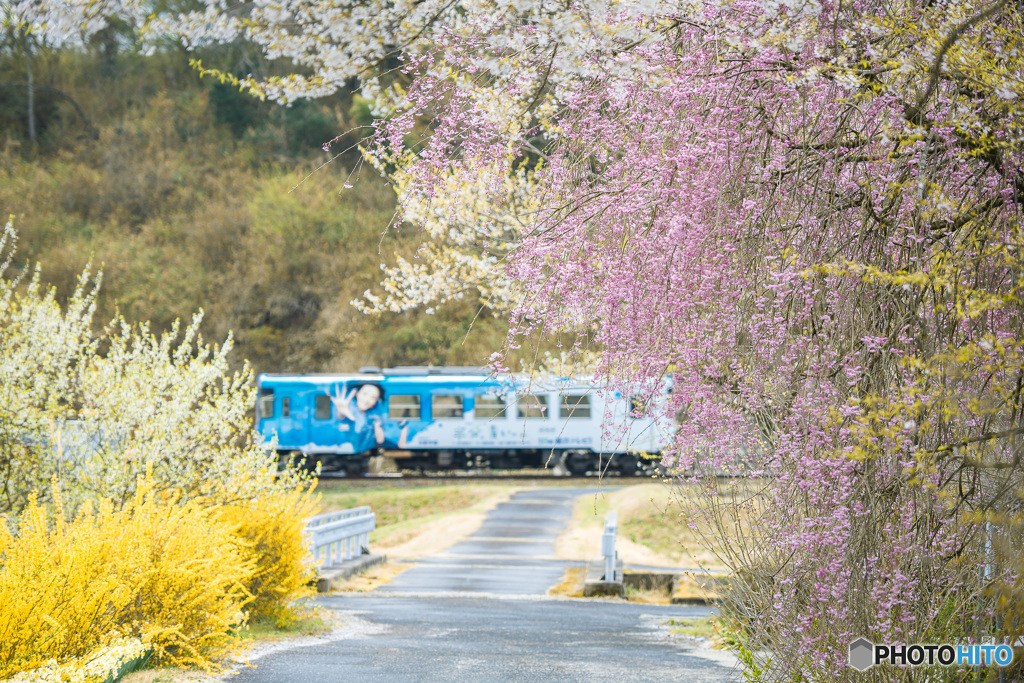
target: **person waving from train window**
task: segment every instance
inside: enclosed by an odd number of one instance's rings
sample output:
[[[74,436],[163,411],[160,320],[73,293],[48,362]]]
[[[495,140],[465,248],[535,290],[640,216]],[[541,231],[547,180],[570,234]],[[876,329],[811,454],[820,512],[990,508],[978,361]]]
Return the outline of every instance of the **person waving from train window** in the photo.
[[[352,423],[354,445],[361,446],[360,450],[366,450],[384,444],[384,433],[382,423],[382,417],[379,413],[384,393],[382,387],[375,383],[363,383],[349,390],[347,382],[335,387],[331,399],[338,420],[346,420]]]

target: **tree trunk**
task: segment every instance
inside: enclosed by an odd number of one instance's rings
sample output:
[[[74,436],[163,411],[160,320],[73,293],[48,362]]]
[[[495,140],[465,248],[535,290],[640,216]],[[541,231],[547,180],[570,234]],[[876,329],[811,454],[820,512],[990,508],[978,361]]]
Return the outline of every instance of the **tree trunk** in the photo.
[[[35,97],[32,67],[32,59],[31,48],[27,29],[24,30],[23,37],[23,45],[25,53],[27,82],[27,97],[28,101],[27,106],[28,130],[29,140],[33,147],[37,145],[35,121]]]

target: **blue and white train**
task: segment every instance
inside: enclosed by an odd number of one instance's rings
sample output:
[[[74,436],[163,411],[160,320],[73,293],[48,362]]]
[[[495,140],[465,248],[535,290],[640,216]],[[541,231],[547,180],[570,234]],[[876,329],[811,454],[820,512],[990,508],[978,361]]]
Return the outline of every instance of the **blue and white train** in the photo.
[[[367,470],[369,458],[377,453],[394,457],[401,469],[441,470],[475,468],[506,469],[552,467],[563,473],[578,474],[594,471],[640,474],[644,455],[657,456],[670,438],[671,426],[645,409],[661,401],[659,396],[602,391],[585,380],[565,379],[539,384],[522,377],[495,378],[480,368],[446,367],[400,367],[388,369],[362,368],[358,374],[261,374],[258,378],[257,429],[267,443],[274,439],[280,455],[299,453],[309,462],[319,461],[324,471],[343,471],[351,476]],[[648,394],[664,393],[665,387],[659,386]]]

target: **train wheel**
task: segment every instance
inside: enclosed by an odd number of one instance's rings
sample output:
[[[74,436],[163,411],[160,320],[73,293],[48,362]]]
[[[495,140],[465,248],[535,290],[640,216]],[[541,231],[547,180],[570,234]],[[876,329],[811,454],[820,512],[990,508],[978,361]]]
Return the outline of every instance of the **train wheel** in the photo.
[[[548,461],[543,466],[552,470],[553,476],[572,476],[567,464],[568,452],[564,451],[552,454]]]
[[[563,461],[570,474],[578,476],[582,475],[591,470],[597,469],[597,459],[594,453],[590,451],[579,450],[565,451]]]
[[[369,458],[349,458],[345,463],[343,467],[348,478],[359,477],[369,469]]]
[[[619,454],[613,463],[616,472],[623,476],[638,476],[642,474],[642,470],[640,460],[637,456],[630,454]]]

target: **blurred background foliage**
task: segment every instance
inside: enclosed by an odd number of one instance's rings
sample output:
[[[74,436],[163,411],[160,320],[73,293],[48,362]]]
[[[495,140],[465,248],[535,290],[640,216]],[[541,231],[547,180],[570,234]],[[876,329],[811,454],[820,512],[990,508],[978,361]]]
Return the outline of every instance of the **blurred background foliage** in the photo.
[[[82,47],[59,49],[36,46],[31,55],[35,89],[36,144],[28,138],[26,51],[9,36],[0,41],[0,216],[14,215],[19,234],[15,270],[41,262],[44,282],[53,282],[62,298],[71,293],[81,271],[90,262],[104,271],[104,281],[97,321],[106,322],[119,310],[128,320],[150,320],[157,332],[203,308],[205,336],[218,340],[233,330],[237,343],[233,363],[249,358],[257,372],[352,371],[363,365],[432,364],[482,364],[504,341],[503,322],[488,313],[477,317],[479,302],[469,298],[427,314],[420,310],[369,318],[353,309],[349,302],[380,281],[380,265],[397,253],[411,259],[420,242],[415,230],[387,231],[395,209],[395,195],[373,169],[361,163],[357,142],[374,124],[369,102],[350,89],[317,101],[298,101],[287,107],[259,101],[227,84],[200,78],[182,49],[171,46],[145,57],[113,26]],[[236,72],[266,71],[259,54],[233,44],[199,54],[204,64]],[[337,137],[328,154],[322,146]]]

